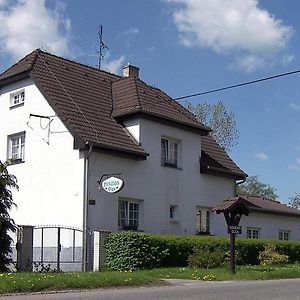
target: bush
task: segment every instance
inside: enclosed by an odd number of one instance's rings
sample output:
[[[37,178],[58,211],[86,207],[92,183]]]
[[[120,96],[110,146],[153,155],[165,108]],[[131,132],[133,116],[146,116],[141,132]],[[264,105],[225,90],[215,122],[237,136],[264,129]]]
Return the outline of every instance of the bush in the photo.
[[[160,247],[159,243],[157,243],[148,235],[140,233],[128,231],[126,232],[111,234],[108,238],[106,243],[107,257],[107,262],[106,264],[109,270],[134,270],[146,268],[151,269],[149,268],[159,267],[163,258],[166,254],[167,250]]]
[[[280,254],[280,253],[276,251],[276,247],[274,244],[270,244],[266,246],[264,250],[260,252],[259,257],[258,256],[261,265],[266,265],[281,264],[288,263],[289,259],[288,255]]]
[[[196,246],[194,249],[194,253],[189,256],[188,259],[188,266],[194,268],[205,268],[207,269],[212,268],[219,267],[225,264],[226,264],[226,260],[227,252],[223,252],[225,250],[216,248],[216,249],[212,251],[208,248],[204,247],[205,248]]]
[[[215,248],[224,253],[229,252],[229,239],[225,237],[199,236],[179,236],[169,235],[147,234],[135,232],[121,232],[123,233],[110,234],[107,245],[107,266],[113,270],[123,270],[147,268],[160,267],[183,267],[189,265],[189,257],[194,254],[195,250],[200,251],[204,249],[211,252],[215,251]],[[278,253],[288,255],[290,263],[300,261],[300,243],[295,241],[281,241],[259,240],[238,238],[236,241],[236,251],[239,253],[237,263],[240,265],[256,265],[260,264],[259,255],[264,249],[267,244],[274,244]]]

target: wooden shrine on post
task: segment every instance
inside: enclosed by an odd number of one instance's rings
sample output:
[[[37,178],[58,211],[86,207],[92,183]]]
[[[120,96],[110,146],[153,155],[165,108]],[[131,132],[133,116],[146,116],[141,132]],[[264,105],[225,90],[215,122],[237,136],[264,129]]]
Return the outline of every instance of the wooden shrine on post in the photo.
[[[218,214],[223,213],[227,224],[227,229],[230,236],[230,271],[235,274],[235,234],[241,234],[242,228],[239,224],[242,215],[248,216],[249,212],[249,209],[245,200],[239,197],[232,197],[216,205],[212,210]]]

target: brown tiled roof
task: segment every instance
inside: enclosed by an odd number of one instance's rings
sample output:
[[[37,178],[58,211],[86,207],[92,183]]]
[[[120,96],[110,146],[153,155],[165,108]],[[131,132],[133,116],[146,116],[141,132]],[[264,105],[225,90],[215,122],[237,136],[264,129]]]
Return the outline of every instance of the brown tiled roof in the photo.
[[[224,149],[220,147],[211,135],[203,136],[202,135],[201,152],[202,172],[218,172],[234,176],[238,179],[245,179],[248,175],[242,171],[234,162],[228,155]]]
[[[0,75],[0,80],[3,80],[12,76],[28,71],[32,69],[34,63],[37,56],[37,52],[40,50],[35,50],[23,58]]]
[[[287,206],[283,204],[278,201],[261,197],[241,195],[236,196],[238,197],[230,197],[222,202],[216,205],[216,207],[212,210],[219,212],[221,212],[229,208],[236,203],[240,202],[246,205],[250,212],[260,212],[277,214],[284,215],[292,215],[300,217],[300,210],[295,209]]]
[[[278,214],[282,214],[295,215],[300,217],[300,210],[292,208],[281,203],[281,202],[274,200],[261,197],[252,196],[240,195],[238,196],[243,199],[249,203],[249,206],[250,210],[257,211],[274,213]]]
[[[250,214],[249,213],[249,208],[246,204],[246,202],[243,198],[239,197],[231,197],[218,204],[211,210],[217,212],[217,214],[228,212],[238,211],[246,215]]]
[[[147,154],[141,147],[118,122],[118,120],[135,113],[141,113],[182,125],[191,130],[196,130],[202,135],[202,151],[211,163],[207,166],[215,165],[222,171],[232,173],[238,178],[244,178],[244,174],[210,136],[203,136],[209,133],[209,128],[198,122],[192,114],[162,91],[147,84],[135,77],[122,78],[118,76],[47,53],[37,49],[22,59],[10,68],[0,75],[0,86],[6,84],[8,80],[18,80],[18,76],[29,73],[37,86],[59,117],[74,136],[83,143],[90,143],[102,149],[114,150],[132,154],[145,158]]]
[[[114,106],[113,117],[118,118],[140,112],[178,123],[197,129],[205,135],[210,131],[210,128],[202,124],[188,111],[161,90],[148,85],[138,78],[134,76],[131,77],[123,78],[113,83],[112,86]]]
[[[113,108],[112,103],[111,83],[119,78],[119,77],[97,69],[88,67],[38,50],[36,50],[4,73],[0,78],[1,81],[3,75],[8,74],[12,76],[31,68],[31,75],[34,81],[51,106],[73,135],[80,138],[84,143],[88,142],[102,148],[115,150],[143,156],[147,155],[140,145],[131,138],[127,131],[110,116]]]

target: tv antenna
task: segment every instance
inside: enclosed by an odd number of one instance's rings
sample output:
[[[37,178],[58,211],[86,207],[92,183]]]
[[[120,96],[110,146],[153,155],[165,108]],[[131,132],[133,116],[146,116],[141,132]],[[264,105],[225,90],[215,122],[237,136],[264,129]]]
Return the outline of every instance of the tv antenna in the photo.
[[[101,25],[100,24],[98,33],[99,43],[99,51],[97,52],[99,55],[98,64],[97,66],[100,71],[101,67],[101,63],[104,58],[103,51],[103,50],[107,49],[108,51],[109,49],[105,44],[103,40],[103,26]]]

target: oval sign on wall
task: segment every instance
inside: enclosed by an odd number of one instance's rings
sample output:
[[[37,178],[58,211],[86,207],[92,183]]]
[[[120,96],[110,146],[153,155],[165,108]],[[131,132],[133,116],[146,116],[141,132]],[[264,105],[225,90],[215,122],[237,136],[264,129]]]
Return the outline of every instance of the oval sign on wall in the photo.
[[[108,178],[102,182],[102,186],[105,191],[109,193],[116,193],[120,191],[123,187],[124,185],[124,181],[122,179],[114,177],[110,177]]]

